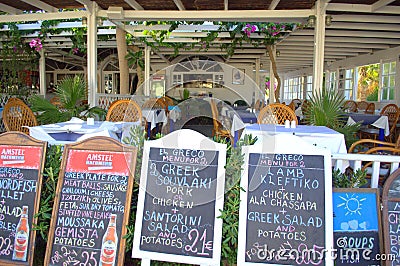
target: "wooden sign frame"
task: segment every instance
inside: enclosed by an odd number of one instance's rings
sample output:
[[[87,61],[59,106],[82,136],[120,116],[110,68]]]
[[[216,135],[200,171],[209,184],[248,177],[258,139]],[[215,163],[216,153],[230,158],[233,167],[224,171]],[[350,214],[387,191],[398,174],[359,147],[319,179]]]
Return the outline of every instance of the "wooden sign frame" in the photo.
[[[389,219],[388,210],[389,212],[388,205],[389,201],[391,202],[395,202],[400,204],[400,197],[389,198],[390,189],[392,184],[400,175],[400,168],[399,168],[391,174],[386,180],[383,188],[382,197],[382,213],[383,219],[382,217],[383,223],[382,222],[383,231],[383,235],[384,247],[385,255],[388,256],[391,254],[391,248],[389,236],[390,232],[389,227]],[[386,260],[383,264],[387,266],[388,266],[392,265],[391,260]],[[400,253],[399,256],[400,258]]]
[[[378,236],[379,252],[382,253],[384,249],[383,245],[382,226],[381,215],[380,200],[379,189],[377,188],[335,188],[334,187],[333,192],[348,193],[356,193],[361,194],[366,193],[371,194],[375,194],[376,200],[375,204],[377,216],[377,230]],[[336,256],[340,259],[341,255],[339,251],[337,251]],[[362,251],[361,253],[360,251],[359,256],[363,256]],[[358,265],[355,261],[355,263],[351,265]],[[353,231],[348,231],[351,232]]]
[[[241,178],[241,187],[245,190],[240,192],[239,227],[238,236],[246,236],[245,239],[238,241],[238,250],[237,265],[282,265],[278,264],[268,263],[268,261],[262,262],[246,262],[246,254],[247,234],[250,234],[247,230],[248,196],[248,190],[249,160],[250,154],[287,154],[310,155],[318,155],[323,156],[324,168],[324,192],[325,204],[324,217],[325,224],[324,228],[325,246],[325,265],[330,266],[334,264],[329,252],[333,245],[333,231],[332,208],[332,179],[331,158],[330,151],[326,149],[321,149],[317,148],[298,137],[293,135],[282,134],[280,135],[274,135],[264,139],[263,144],[243,147],[244,161],[244,165]],[[282,263],[295,264],[288,260],[288,261]],[[265,206],[266,210],[269,206]]]
[[[37,140],[23,133],[14,131],[16,132],[7,132],[0,135],[0,147],[5,146],[18,147],[30,149],[31,148],[38,150],[39,154],[37,165],[38,174],[37,176],[36,191],[36,195],[33,202],[24,202],[24,205],[28,205],[33,206],[32,210],[28,208],[29,215],[28,216],[28,220],[31,220],[29,237],[28,252],[27,260],[24,262],[13,260],[9,261],[9,260],[0,259],[0,264],[5,266],[18,265],[32,265],[33,263],[35,245],[36,235],[36,231],[32,229],[32,224],[37,224],[37,218],[33,216],[38,212],[39,208],[41,191],[42,181],[42,176],[44,167],[46,150],[47,146],[47,142]],[[25,160],[34,159],[31,153],[27,159],[25,156]],[[13,165],[12,162],[8,162],[7,165]],[[2,158],[0,159],[2,166],[3,164]],[[20,165],[20,161],[16,166]],[[12,244],[14,241],[12,239]]]
[[[142,258],[142,265],[150,265],[150,260],[153,259],[164,261],[186,263],[193,264],[194,260],[196,264],[205,265],[220,265],[222,230],[222,219],[217,218],[223,208],[224,196],[224,190],[226,155],[226,145],[214,142],[198,132],[188,129],[182,129],[173,132],[160,139],[151,141],[146,141],[144,145],[139,194],[135,227],[135,232],[132,253],[132,257],[138,258]],[[216,182],[216,194],[214,212],[214,230],[212,255],[210,258],[195,256],[154,252],[140,249],[140,244],[144,206],[146,191],[150,150],[152,148],[157,148],[191,150],[218,151],[218,161]]]
[[[69,162],[69,156],[78,152],[90,152],[122,157],[123,155],[126,165],[127,169],[122,167],[127,174],[128,179],[126,181],[126,202],[125,200],[122,222],[122,226],[119,230],[117,227],[118,235],[118,249],[119,251],[117,255],[118,261],[115,265],[122,266],[124,262],[125,246],[126,241],[123,237],[127,231],[126,226],[129,220],[129,214],[131,205],[132,191],[134,183],[134,175],[136,163],[137,149],[136,147],[125,145],[109,137],[100,136],[96,137],[90,138],[77,143],[65,145],[60,171],[56,194],[54,204],[45,258],[45,265],[59,265],[57,264],[51,264],[51,259],[53,247],[53,243],[55,236],[55,230],[57,223],[61,193],[61,190],[63,186],[65,173]],[[96,168],[96,166],[89,166],[86,161],[88,172],[93,171],[90,167]],[[102,166],[97,169],[101,173],[108,170],[101,170]],[[112,161],[113,165],[114,168],[114,161]],[[108,169],[106,166],[104,169]],[[77,260],[82,258],[76,258]]]

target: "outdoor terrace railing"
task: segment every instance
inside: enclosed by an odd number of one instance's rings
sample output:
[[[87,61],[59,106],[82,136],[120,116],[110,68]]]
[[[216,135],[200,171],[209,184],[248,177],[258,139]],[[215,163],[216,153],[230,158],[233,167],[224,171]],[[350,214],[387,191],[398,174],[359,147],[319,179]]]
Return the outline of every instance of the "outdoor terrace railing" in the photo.
[[[349,162],[351,167],[355,170],[362,168],[362,162],[372,162],[371,170],[371,188],[377,188],[379,183],[379,177],[381,170],[381,163],[386,163],[391,165],[388,169],[391,173],[398,169],[400,161],[400,156],[385,155],[365,154],[342,154],[336,153],[338,154],[332,154],[332,159],[336,162],[334,167],[338,169],[342,169],[345,163]]]
[[[124,99],[131,99],[132,95],[111,94],[107,94],[103,93],[104,94],[97,93],[96,96],[96,106],[97,106],[104,109],[108,109],[111,103],[117,100]]]

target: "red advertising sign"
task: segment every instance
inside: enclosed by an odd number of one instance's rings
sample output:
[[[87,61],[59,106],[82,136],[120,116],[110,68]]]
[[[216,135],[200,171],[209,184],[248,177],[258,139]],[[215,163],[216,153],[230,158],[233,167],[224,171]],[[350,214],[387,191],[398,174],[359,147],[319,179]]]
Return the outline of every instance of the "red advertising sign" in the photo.
[[[38,169],[41,164],[41,159],[43,150],[41,147],[29,146],[5,145],[0,145],[0,167],[16,167],[26,169]]]

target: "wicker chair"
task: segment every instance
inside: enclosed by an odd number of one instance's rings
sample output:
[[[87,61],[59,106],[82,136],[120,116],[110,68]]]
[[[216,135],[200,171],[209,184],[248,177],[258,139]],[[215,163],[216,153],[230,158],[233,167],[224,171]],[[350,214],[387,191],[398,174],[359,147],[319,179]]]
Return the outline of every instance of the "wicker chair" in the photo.
[[[126,99],[122,99],[124,100],[118,100],[112,103],[109,108],[106,117],[106,121],[117,122],[119,121],[130,122],[142,121],[142,113],[141,109],[138,104],[134,101]]]
[[[369,103],[367,107],[364,112],[366,114],[374,114],[375,112],[375,104],[373,103]]]
[[[21,100],[17,98],[10,98],[5,105],[2,113],[2,117],[3,121],[6,131],[19,131],[24,133],[29,134],[29,129],[25,127],[37,126],[38,123],[34,114],[30,108]]]
[[[395,132],[397,123],[399,119],[400,111],[400,110],[396,104],[388,104],[382,108],[380,115],[382,116],[384,115],[388,117],[390,132],[388,136],[385,136],[385,140],[388,142],[394,142]],[[366,128],[361,130],[360,131],[360,135],[364,138],[377,139],[377,138],[379,134],[379,129],[373,128]]]
[[[348,153],[368,154],[389,155],[400,155],[400,137],[399,135],[395,143],[388,142],[371,139],[361,139],[353,143],[349,148]],[[390,173],[390,165],[384,164],[386,163],[381,163],[379,171],[379,184],[383,186],[383,184]],[[364,162],[361,169],[367,171],[367,178],[370,178],[372,171],[372,162]]]
[[[255,103],[254,105],[254,109],[258,111],[259,111],[263,108],[265,107],[265,102],[262,100],[258,99]]]
[[[365,111],[367,108],[369,104],[369,103],[365,101],[361,101],[356,103],[357,104],[357,108],[358,112],[364,112],[365,114]]]
[[[233,144],[233,138],[231,135],[229,130],[224,129],[222,124],[219,118],[219,114],[217,105],[214,99],[210,99],[210,103],[213,119],[213,126],[212,135],[213,137],[229,139]]]
[[[358,108],[357,103],[355,101],[351,100],[348,100],[344,102],[343,108],[345,111],[352,112],[357,112]]]
[[[166,107],[166,103],[163,98],[151,98],[144,102],[144,104],[142,106],[143,109],[165,109]]]
[[[285,124],[286,119],[287,120],[292,121],[296,121],[296,126],[298,122],[295,112],[288,106],[284,104],[276,103],[265,106],[262,110],[261,110],[258,116],[257,120],[259,124],[277,124],[281,125]]]

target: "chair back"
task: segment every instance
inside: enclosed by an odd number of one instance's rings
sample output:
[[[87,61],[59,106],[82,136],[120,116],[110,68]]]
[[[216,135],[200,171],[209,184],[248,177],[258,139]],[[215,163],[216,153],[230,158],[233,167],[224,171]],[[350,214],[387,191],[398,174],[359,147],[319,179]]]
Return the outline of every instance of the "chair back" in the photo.
[[[261,110],[258,116],[257,120],[259,124],[277,124],[282,125],[284,124],[286,120],[292,121],[296,121],[296,125],[298,123],[297,118],[295,113],[290,107],[283,104],[278,103],[274,103],[266,106]]]
[[[365,114],[365,111],[367,108],[369,104],[367,101],[359,101],[361,102],[357,102],[357,108],[358,112],[364,112]]]
[[[260,111],[264,106],[265,108],[265,104],[263,100],[258,99],[255,103],[254,105],[254,109]]]
[[[231,139],[231,136],[229,131],[224,129],[219,117],[219,114],[217,105],[214,99],[210,99],[210,105],[212,113],[213,122],[213,126],[212,135],[218,137],[228,138]]]
[[[390,130],[390,135],[393,135],[395,131],[398,120],[400,115],[398,106],[395,104],[388,104],[382,108],[380,115],[384,115],[388,117],[389,126]]]
[[[371,102],[371,104],[370,102],[364,112],[366,114],[375,114],[375,104]]]
[[[128,122],[134,122],[139,121],[139,123],[142,119],[142,113],[141,109],[138,104],[134,101],[127,99],[122,99],[116,101],[111,104],[108,110],[106,117],[106,121],[117,122],[121,121]]]
[[[151,98],[147,100],[146,100],[142,106],[143,109],[164,109],[166,108],[166,104],[163,99],[164,98]]]
[[[5,105],[2,113],[2,117],[3,121],[6,131],[19,131],[24,133],[29,134],[29,129],[24,126],[30,127],[39,125],[34,114],[30,108],[21,100],[17,98],[10,98]]]
[[[297,99],[292,99],[292,101],[291,101],[294,105],[295,110],[296,109],[301,106],[302,102],[301,100],[296,98]]]
[[[348,100],[344,102],[343,108],[345,111],[352,112],[357,112],[358,109],[357,104],[355,101],[351,100]]]

